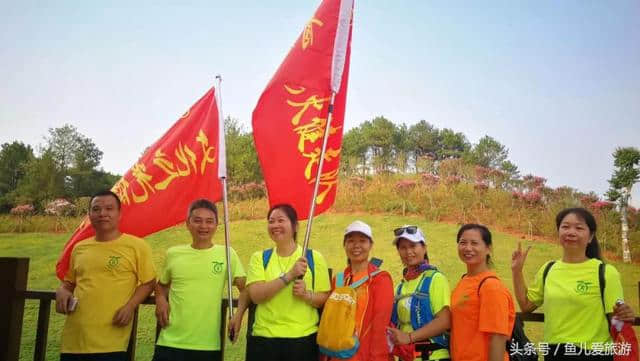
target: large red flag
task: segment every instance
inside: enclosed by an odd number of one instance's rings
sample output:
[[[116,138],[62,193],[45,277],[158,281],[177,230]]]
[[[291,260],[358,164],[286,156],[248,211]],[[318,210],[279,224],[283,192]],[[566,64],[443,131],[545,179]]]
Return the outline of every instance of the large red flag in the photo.
[[[142,237],[175,225],[185,220],[188,206],[196,198],[206,198],[217,202],[221,197],[221,186],[218,177],[218,166],[219,150],[224,155],[224,150],[219,148],[219,135],[220,130],[218,111],[213,87],[185,113],[163,136],[144,152],[142,156],[124,176],[111,189],[120,196],[122,205],[120,231]],[[78,242],[94,235],[94,230],[86,217],[66,244],[56,266],[57,277],[62,280],[68,269],[71,251]]]
[[[297,211],[301,220],[309,217],[309,208],[318,171],[318,166],[332,91],[335,95],[329,137],[320,180],[320,187],[316,202],[315,215],[325,211],[332,205],[335,199],[338,175],[348,78],[352,24],[353,0],[324,0],[308,22],[285,59],[263,92],[253,113],[253,135],[267,188],[270,205],[289,202]]]

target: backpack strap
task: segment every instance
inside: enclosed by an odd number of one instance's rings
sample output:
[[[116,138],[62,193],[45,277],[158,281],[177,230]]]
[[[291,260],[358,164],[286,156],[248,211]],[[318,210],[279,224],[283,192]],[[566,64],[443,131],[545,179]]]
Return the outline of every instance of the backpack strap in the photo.
[[[268,264],[271,257],[273,253],[273,248],[271,248],[263,250],[262,257],[263,264],[263,268],[266,270]]]
[[[355,289],[365,283],[368,279],[373,277],[381,272],[381,270],[377,270],[372,272],[368,275],[363,277],[357,281],[352,283],[350,286],[350,287]]]
[[[605,315],[605,319],[606,319],[608,323],[609,329],[611,328],[611,321],[607,315],[605,303],[604,294],[606,284],[605,275],[605,270],[606,266],[604,262],[599,263],[598,273],[599,281],[600,295],[604,313]]]
[[[312,290],[315,290],[315,267],[313,254],[313,250],[308,248],[306,251],[305,257],[307,261],[312,277]]]
[[[343,287],[344,285],[344,272],[339,272],[336,276],[335,287]]]
[[[478,298],[480,295],[480,289],[484,282],[488,279],[499,279],[498,277],[494,276],[488,276],[484,278],[480,281],[480,282],[478,286],[477,292]]]
[[[551,268],[555,263],[556,261],[554,260],[547,263],[543,272],[543,289],[546,282],[546,279]]]

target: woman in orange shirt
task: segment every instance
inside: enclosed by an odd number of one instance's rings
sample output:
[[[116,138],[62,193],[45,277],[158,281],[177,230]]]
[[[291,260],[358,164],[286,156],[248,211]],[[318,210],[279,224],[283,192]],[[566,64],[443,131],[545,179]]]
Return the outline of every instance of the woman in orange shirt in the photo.
[[[466,264],[467,272],[459,282],[452,293],[451,302],[451,337],[450,342],[452,359],[456,361],[508,361],[509,357],[506,351],[506,342],[510,338],[515,318],[515,311],[513,299],[509,291],[499,279],[494,271],[490,270],[490,256],[492,244],[491,234],[487,227],[476,224],[466,224],[459,229],[457,236],[458,254],[460,259]]]
[[[348,359],[329,358],[323,354],[323,359],[351,361],[393,361],[386,339],[386,329],[390,322],[393,302],[393,282],[388,272],[379,270],[377,266],[368,261],[373,244],[372,232],[370,226],[361,221],[354,221],[345,229],[343,244],[348,261],[348,265],[343,272],[344,285],[351,285],[368,276],[367,280],[356,288],[356,300],[355,331],[359,341],[359,346],[355,355]],[[336,288],[336,276],[332,281],[332,289]]]

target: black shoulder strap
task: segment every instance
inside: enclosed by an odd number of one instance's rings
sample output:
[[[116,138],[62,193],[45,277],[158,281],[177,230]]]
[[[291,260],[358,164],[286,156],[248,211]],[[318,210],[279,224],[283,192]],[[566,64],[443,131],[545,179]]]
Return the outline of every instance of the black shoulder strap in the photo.
[[[544,271],[543,272],[543,281],[542,279],[543,286],[543,290],[545,285],[547,276],[551,268],[555,263],[557,261],[553,260],[555,261],[550,261],[545,267]]]
[[[599,283],[600,293],[602,304],[606,315],[606,310],[604,298],[604,291],[606,283],[605,278],[605,265],[602,261],[599,265],[598,273],[599,279]]]
[[[480,289],[484,282],[488,279],[498,279],[498,277],[494,276],[488,276],[481,280],[478,286],[477,292],[478,298],[480,295]]]

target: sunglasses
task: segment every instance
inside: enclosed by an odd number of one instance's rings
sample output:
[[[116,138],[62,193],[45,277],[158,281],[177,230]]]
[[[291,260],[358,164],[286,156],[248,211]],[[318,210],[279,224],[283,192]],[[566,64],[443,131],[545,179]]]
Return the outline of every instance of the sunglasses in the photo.
[[[416,226],[405,226],[407,227],[402,227],[394,229],[394,235],[396,236],[400,236],[406,232],[408,234],[415,234],[417,233],[418,227]]]

